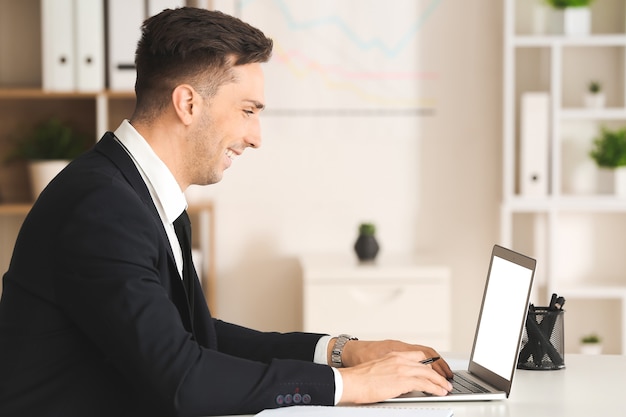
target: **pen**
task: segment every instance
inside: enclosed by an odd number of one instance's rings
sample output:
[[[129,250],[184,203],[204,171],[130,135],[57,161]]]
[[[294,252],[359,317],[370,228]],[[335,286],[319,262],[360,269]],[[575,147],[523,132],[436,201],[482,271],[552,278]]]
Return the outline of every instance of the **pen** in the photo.
[[[440,359],[440,357],[438,356],[430,358],[420,361],[420,363],[425,365],[430,364]]]

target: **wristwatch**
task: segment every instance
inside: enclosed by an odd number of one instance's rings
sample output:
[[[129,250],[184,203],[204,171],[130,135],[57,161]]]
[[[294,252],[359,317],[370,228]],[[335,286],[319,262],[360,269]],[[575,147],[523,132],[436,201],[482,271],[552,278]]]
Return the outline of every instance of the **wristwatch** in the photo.
[[[343,367],[342,354],[345,345],[348,341],[353,340],[358,340],[358,338],[352,336],[347,334],[340,334],[337,338],[332,349],[331,354],[331,366],[336,367]]]

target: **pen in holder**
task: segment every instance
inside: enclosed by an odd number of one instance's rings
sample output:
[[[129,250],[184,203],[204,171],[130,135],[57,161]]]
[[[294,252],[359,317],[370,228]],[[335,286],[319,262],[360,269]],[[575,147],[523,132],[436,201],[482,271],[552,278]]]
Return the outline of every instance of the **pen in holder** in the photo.
[[[561,308],[563,303],[558,304],[555,308],[552,302],[550,307],[535,307],[531,304],[529,308],[517,366],[518,369],[546,370],[555,370],[565,368],[564,359],[564,310]]]

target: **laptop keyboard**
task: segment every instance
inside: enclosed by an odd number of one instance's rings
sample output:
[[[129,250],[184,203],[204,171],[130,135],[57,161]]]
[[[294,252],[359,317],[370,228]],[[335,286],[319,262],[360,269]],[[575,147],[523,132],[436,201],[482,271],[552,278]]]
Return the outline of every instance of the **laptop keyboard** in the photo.
[[[489,392],[487,389],[457,373],[455,373],[453,379],[451,380],[453,387],[451,394],[481,393]]]

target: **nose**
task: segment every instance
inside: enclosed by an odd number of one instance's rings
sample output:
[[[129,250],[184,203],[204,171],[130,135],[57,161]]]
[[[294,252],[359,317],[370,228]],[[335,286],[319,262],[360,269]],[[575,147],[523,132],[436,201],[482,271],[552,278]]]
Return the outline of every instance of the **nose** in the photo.
[[[250,129],[248,133],[245,137],[244,140],[249,147],[256,148],[260,148],[262,141],[261,136],[261,132],[260,123],[257,121]]]

